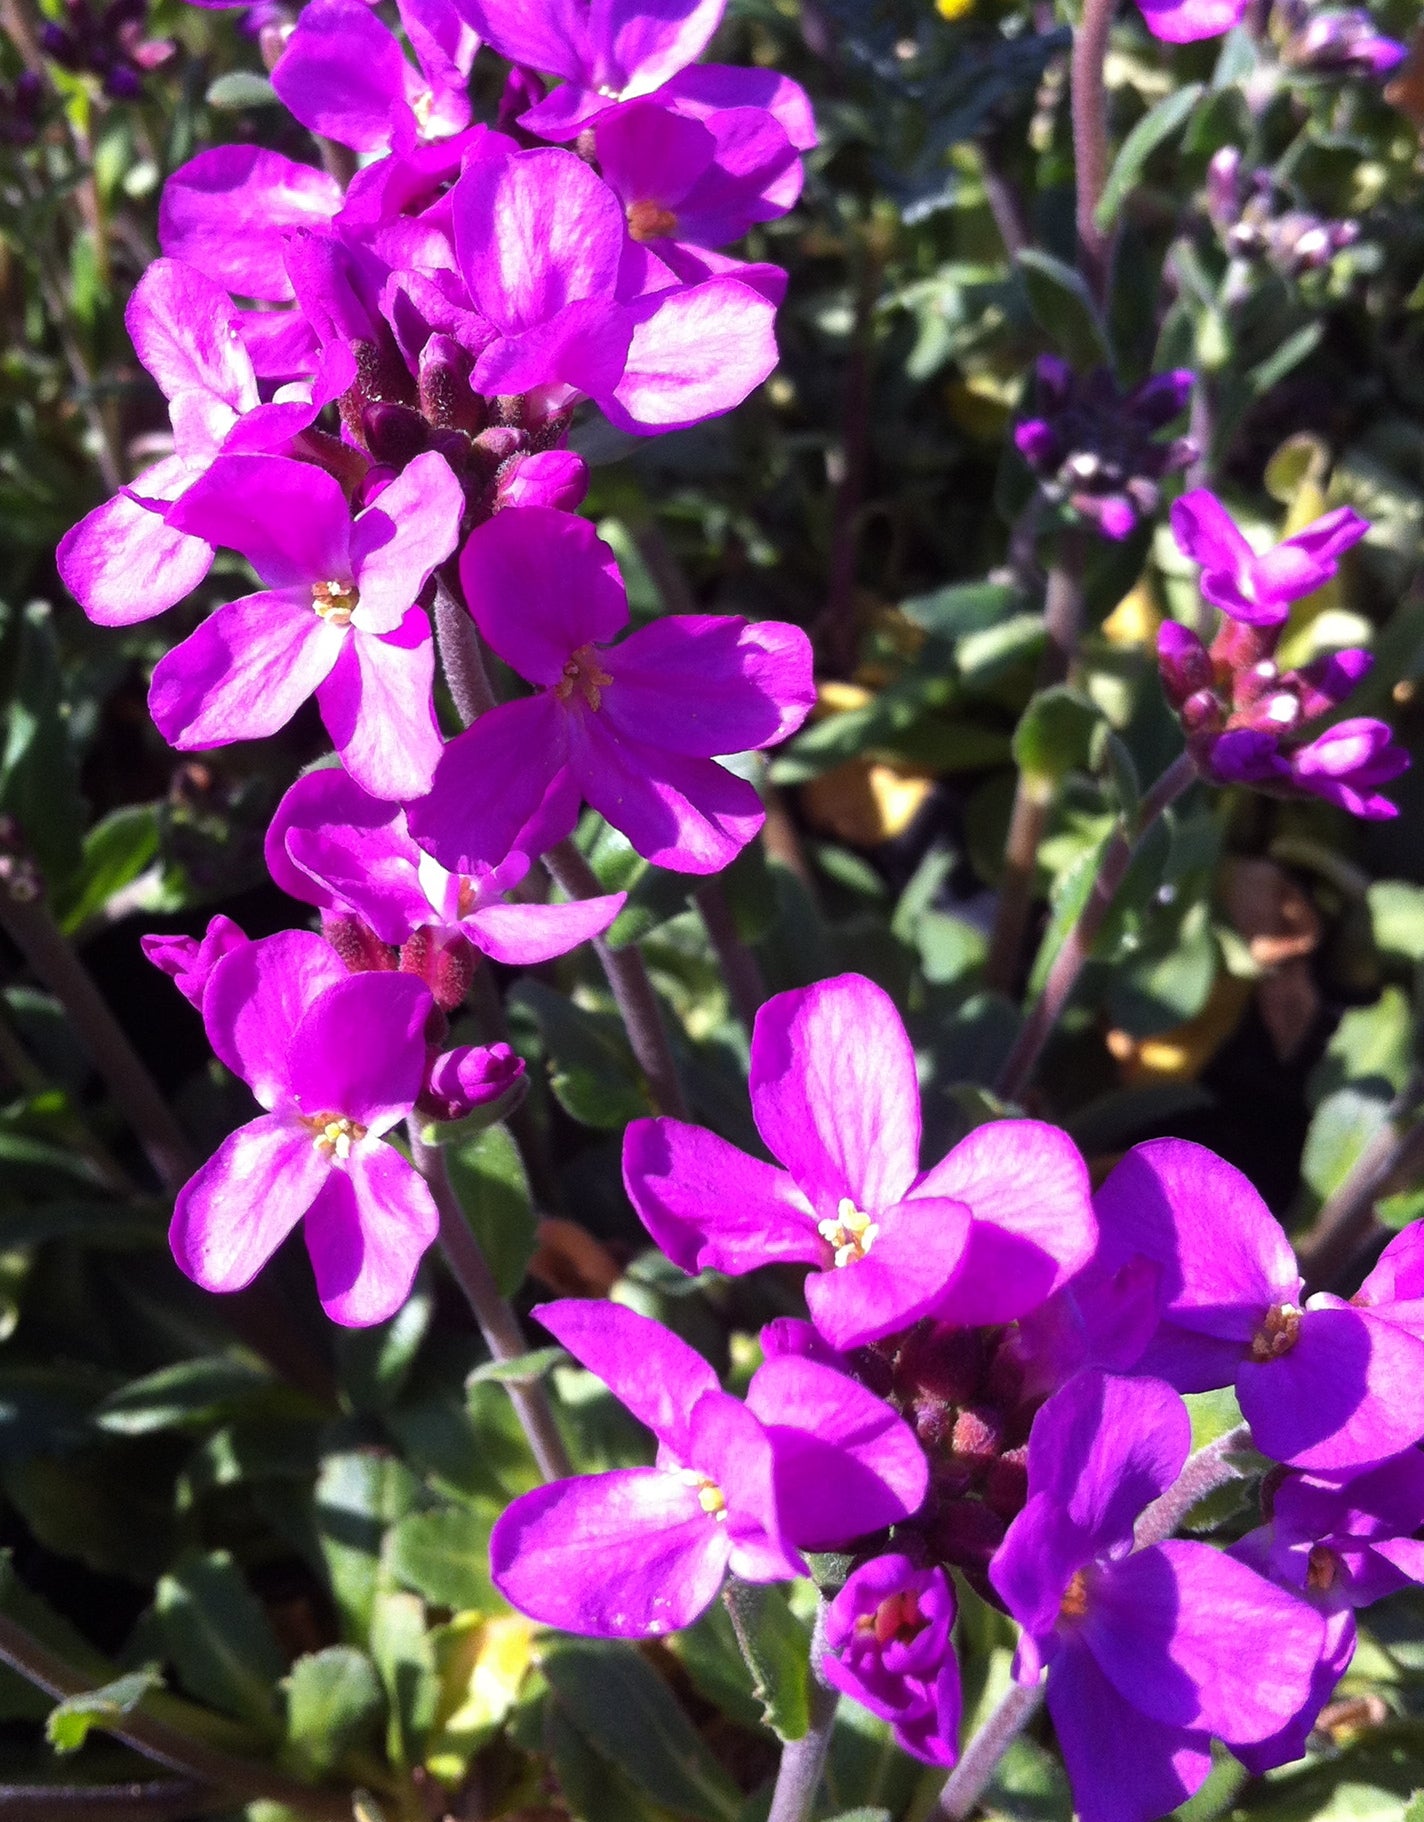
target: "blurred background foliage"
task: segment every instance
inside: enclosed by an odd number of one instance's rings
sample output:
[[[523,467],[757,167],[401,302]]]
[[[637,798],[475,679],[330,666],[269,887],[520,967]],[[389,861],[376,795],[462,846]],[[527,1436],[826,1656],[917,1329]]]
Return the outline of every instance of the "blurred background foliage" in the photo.
[[[1292,76],[1268,0],[1226,40],[1169,50],[1125,8],[1108,62],[1119,273],[1106,326],[1075,291],[1066,29],[1045,0],[733,0],[714,55],[784,68],[811,90],[822,130],[802,205],[750,248],[790,269],[779,371],[734,417],[641,443],[591,419],[575,435],[596,470],[589,510],[623,562],[637,616],[697,607],[797,620],[816,637],[822,698],[814,720],[764,769],[768,830],[724,878],[733,920],[774,991],[853,967],[893,992],[921,1049],[929,1154],[991,1111],[990,1084],[1123,806],[1179,749],[1152,658],[1160,617],[1196,618],[1195,583],[1160,524],[1085,545],[1087,623],[1068,682],[1043,695],[1046,525],[1008,433],[1040,353],[1114,363],[1124,386],[1169,365],[1196,368],[1200,470],[1247,523],[1278,533],[1348,503],[1375,526],[1332,586],[1296,608],[1284,656],[1368,644],[1378,663],[1351,711],[1387,714],[1419,759],[1424,639],[1424,39],[1390,87]],[[148,1716],[268,1779],[130,1814],[346,1815],[302,1787],[359,1790],[363,1822],[507,1816],[592,1822],[751,1822],[764,1813],[778,1739],[805,1729],[806,1590],[765,1595],[766,1662],[748,1672],[724,1610],[654,1648],[543,1640],[493,1594],[484,1557],[491,1520],[533,1474],[504,1396],[436,1259],[395,1321],[371,1333],[327,1326],[291,1245],[253,1294],[205,1298],[170,1263],[164,1196],[60,1005],[0,948],[0,1602],[97,1693],[61,1704],[0,1673],[0,1815],[85,1815],[83,1790],[155,1776],[96,1724]],[[172,624],[93,629],[56,581],[58,536],[162,444],[163,401],[132,358],[122,307],[151,257],[162,182],[197,149],[235,139],[316,155],[272,94],[238,13],[0,0],[0,888],[35,879],[203,1155],[244,1115],[245,1094],[209,1058],[198,1018],[140,959],[141,931],[198,930],[220,909],[257,936],[305,920],[266,880],[260,841],[279,793],[324,742],[312,713],[272,741],[179,760],[153,731],[144,700],[151,665],[237,573],[231,558]],[[1396,823],[1358,824],[1323,805],[1196,789],[1140,857],[1027,1106],[1069,1128],[1099,1171],[1132,1142],[1164,1132],[1202,1139],[1246,1170],[1293,1232],[1304,1233],[1373,1147],[1410,1132],[1424,1093],[1417,1046],[1424,963],[1424,769],[1415,763]],[[596,964],[587,952],[498,983],[535,1084],[517,1134],[493,1127],[455,1150],[457,1184],[509,1294],[608,1293],[669,1323],[734,1378],[751,1370],[756,1325],[796,1305],[794,1282],[686,1280],[646,1249],[619,1182],[620,1132],[648,1103]],[[1399,1818],[1424,1776],[1424,1596],[1407,1594],[1367,1615],[1360,1654],[1306,1762],[1253,1784],[1228,1760],[1186,1813],[1294,1822]],[[668,1006],[695,1118],[748,1145],[747,1030],[684,878],[658,873],[594,820],[579,835],[606,886],[631,892],[614,940],[639,941]],[[926,1816],[938,1784],[848,1704],[837,1727],[827,1791],[845,1821]],[[1019,770],[1047,805],[1022,965],[988,970],[989,934]],[[545,1352],[576,1458],[589,1469],[639,1458],[639,1437],[598,1384]],[[1207,211],[1207,161],[1229,144],[1262,172],[1278,229],[1243,257]],[[991,1806],[1016,1822],[1067,1818],[1070,1802],[1051,1753],[1028,1738],[1005,1761]],[[1005,1683],[1012,1628],[966,1594],[962,1624],[971,1712],[983,1713]],[[1382,1227],[1424,1213],[1424,1192],[1405,1168],[1377,1187]],[[1313,266],[1299,248],[1310,222],[1356,224],[1348,245]],[[66,25],[89,67],[70,69],[43,49],[43,25]],[[1408,39],[1419,7],[1381,0],[1376,23]]]

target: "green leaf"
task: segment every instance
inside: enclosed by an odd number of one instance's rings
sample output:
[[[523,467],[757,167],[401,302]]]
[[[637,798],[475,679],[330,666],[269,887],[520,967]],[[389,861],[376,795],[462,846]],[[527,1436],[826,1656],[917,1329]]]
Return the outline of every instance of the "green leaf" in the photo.
[[[374,1451],[355,1451],[330,1456],[323,1461],[315,1490],[315,1523],[334,1598],[351,1639],[365,1640],[379,1592],[393,1583],[382,1556],[386,1531],[413,1509],[418,1487],[409,1469],[392,1456]]]
[[[1387,1100],[1403,1088],[1412,1067],[1414,1043],[1413,1014],[1407,997],[1401,989],[1390,985],[1372,1005],[1350,1009],[1344,1014],[1329,1041],[1323,1058],[1312,1073],[1306,1092],[1316,1104],[1333,1091],[1347,1084]]]
[[[739,1645],[753,1679],[753,1694],[761,1705],[765,1722],[784,1740],[800,1739],[809,1727],[809,1634],[789,1608],[784,1594],[778,1587],[731,1581],[724,1595]]]
[[[1,654],[6,660],[0,686],[7,710],[4,741],[0,751],[0,810],[17,818],[24,843],[33,853],[53,888],[67,880],[80,861],[82,813],[76,759],[69,731],[69,710],[52,612],[46,603],[34,602],[15,618]]]
[[[253,71],[233,70],[218,77],[209,85],[206,95],[207,105],[220,110],[236,110],[280,105],[280,99],[270,81]]]
[[[1409,963],[1424,961],[1424,888],[1403,881],[1376,881],[1369,886],[1367,896],[1375,944],[1382,954]]]
[[[1050,893],[1050,918],[1041,940],[1030,977],[1030,992],[1035,996],[1042,990],[1054,958],[1087,902],[1099,873],[1103,856],[1113,836],[1110,832],[1081,852],[1067,869],[1055,881]]]
[[[57,1753],[73,1752],[83,1745],[92,1727],[118,1723],[135,1708],[149,1691],[161,1685],[162,1677],[155,1667],[149,1666],[122,1676],[99,1688],[67,1698],[50,1712],[45,1723],[46,1737]]]
[[[131,1382],[105,1398],[93,1413],[97,1426],[113,1434],[136,1436],[173,1428],[200,1427],[216,1420],[238,1404],[272,1387],[272,1377],[257,1366],[243,1361],[214,1356],[203,1359],[179,1362]]]
[[[423,1743],[437,1713],[440,1689],[433,1647],[422,1601],[411,1593],[381,1590],[375,1599],[370,1629],[370,1651],[386,1689],[390,1707],[386,1748],[397,1765],[407,1770],[422,1758]]]
[[[366,1654],[351,1647],[338,1645],[298,1658],[284,1681],[287,1706],[287,1742],[298,1767],[309,1775],[320,1776],[331,1770],[350,1748],[366,1743],[374,1734],[386,1710],[385,1698],[375,1665]]]
[[[839,1812],[836,1816],[830,1818],[828,1822],[891,1822],[891,1812],[880,1808],[861,1807],[851,1810]]]
[[[282,1656],[262,1608],[227,1552],[216,1551],[203,1555],[192,1553],[180,1559],[173,1571],[159,1580],[155,1601],[158,1628],[181,1681],[190,1694],[265,1730],[274,1729],[274,1690],[283,1669]]]
[[[1301,1162],[1301,1176],[1318,1203],[1323,1203],[1345,1180],[1371,1140],[1388,1119],[1388,1098],[1350,1085],[1327,1095],[1316,1108],[1308,1131]]]
[[[566,1349],[556,1345],[536,1350],[505,1360],[491,1360],[475,1368],[467,1377],[466,1384],[470,1386],[488,1381],[499,1383],[530,1383],[544,1376],[556,1365],[569,1360]]]
[[[1021,771],[1033,778],[1057,782],[1072,770],[1087,767],[1093,736],[1101,717],[1095,704],[1066,685],[1057,685],[1035,694],[1025,709],[1013,736],[1013,755]]]
[[[1402,1822],[1424,1822],[1424,1789],[1414,1794],[1403,1815]]]
[[[606,1130],[621,1130],[631,1119],[647,1113],[650,1107],[618,1017],[589,1011],[537,980],[525,977],[508,996],[511,1010],[526,1008],[537,1021],[545,1047],[552,1091],[565,1110],[580,1123]]]
[[[1175,90],[1159,102],[1132,128],[1117,155],[1095,211],[1096,225],[1102,230],[1109,230],[1152,153],[1183,127],[1204,90],[1202,84],[1194,83]]]
[[[409,1514],[396,1525],[390,1536],[388,1565],[396,1579],[437,1606],[491,1613],[504,1610],[504,1603],[494,1590],[488,1572],[489,1536],[495,1513],[482,1513],[469,1507],[451,1506],[442,1509]]]
[[[544,1659],[543,1672],[575,1725],[588,1743],[659,1804],[699,1822],[733,1822],[742,1804],[739,1791],[704,1743],[665,1682],[633,1647],[617,1642],[560,1640]]]
[[[493,1126],[445,1149],[451,1177],[468,1222],[487,1258],[503,1295],[511,1296],[519,1289],[535,1249],[537,1222],[528,1179],[517,1147],[506,1126]]]
[[[1030,309],[1038,325],[1072,365],[1080,369],[1113,365],[1110,343],[1100,312],[1081,274],[1061,260],[1038,249],[1026,249],[1016,256],[1026,287]]]
[[[1280,344],[1275,353],[1248,371],[1246,381],[1252,396],[1261,398],[1311,355],[1323,340],[1325,329],[1324,322],[1316,320],[1307,324]]]
[[[157,805],[141,804],[116,809],[85,834],[80,870],[59,904],[58,914],[62,929],[70,936],[103,912],[112,897],[139,877],[158,854],[159,836]]]

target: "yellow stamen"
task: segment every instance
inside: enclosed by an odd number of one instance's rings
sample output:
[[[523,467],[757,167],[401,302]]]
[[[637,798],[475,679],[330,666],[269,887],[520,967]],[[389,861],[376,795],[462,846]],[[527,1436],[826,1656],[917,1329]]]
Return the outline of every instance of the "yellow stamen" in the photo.
[[[319,1152],[334,1157],[337,1162],[344,1163],[349,1159],[353,1145],[366,1137],[367,1128],[350,1118],[332,1113],[325,1113],[308,1117],[304,1123],[313,1134],[313,1147]]]
[[[726,1498],[722,1490],[712,1478],[695,1468],[678,1470],[678,1477],[686,1484],[695,1490],[701,1509],[719,1523],[726,1523],[728,1515]]]
[[[834,1250],[834,1264],[842,1268],[865,1257],[880,1231],[879,1224],[857,1209],[849,1198],[841,1198],[836,1218],[818,1222],[818,1231]]]
[[[554,687],[556,695],[562,700],[568,701],[575,689],[579,690],[590,707],[596,711],[601,707],[601,690],[613,682],[612,676],[601,668],[592,645],[586,644],[574,652],[565,664],[562,677]]]
[[[321,619],[339,627],[349,626],[354,611],[359,601],[359,593],[353,584],[332,580],[314,583],[311,591],[313,608]]]
[[[1298,1306],[1290,1303],[1283,1303],[1271,1307],[1267,1312],[1261,1327],[1252,1340],[1250,1356],[1253,1361],[1262,1363],[1282,1357],[1293,1349],[1299,1336],[1302,1313]]]
[[[679,224],[676,213],[651,200],[642,199],[628,205],[626,213],[630,235],[636,242],[643,243],[674,235]]]

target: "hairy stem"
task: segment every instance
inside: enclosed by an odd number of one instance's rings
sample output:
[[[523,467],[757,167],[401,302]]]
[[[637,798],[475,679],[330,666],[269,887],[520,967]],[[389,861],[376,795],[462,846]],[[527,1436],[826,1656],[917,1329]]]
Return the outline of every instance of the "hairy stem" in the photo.
[[[968,1744],[944,1786],[937,1813],[951,1822],[961,1822],[971,1815],[1009,1746],[1036,1714],[1044,1698],[1044,1683],[1028,1686],[1012,1684],[995,1709]]]
[[[810,1647],[809,1720],[807,1731],[801,1738],[784,1744],[767,1822],[806,1822],[811,1815],[829,1746],[840,1694],[822,1679],[819,1667],[825,1641],[825,1606],[824,1599],[818,1609]]]
[[[165,1721],[150,1717],[140,1708],[118,1718],[99,1718],[95,1724],[138,1752],[180,1774],[248,1799],[265,1798],[284,1804],[315,1822],[350,1822],[351,1795],[317,1790],[285,1775],[266,1764],[241,1758],[197,1739]],[[5,1613],[0,1613],[0,1661],[57,1700],[88,1693],[96,1687],[93,1678],[75,1669]]]
[[[233,1793],[185,1778],[169,1778],[102,1785],[0,1784],[0,1822],[187,1822],[190,1818],[232,1808]]]
[[[668,1035],[645,964],[636,947],[613,948],[604,937],[593,941],[619,1010],[634,1056],[646,1079],[659,1113],[684,1120],[689,1116]],[[600,895],[603,888],[592,868],[572,840],[566,839],[544,856],[544,863],[559,886],[572,898],[584,899]]]
[[[435,627],[442,668],[462,724],[467,726],[497,705],[484,661],[477,629],[469,612],[442,574],[436,572]]]
[[[1030,1011],[995,1086],[995,1093],[1005,1100],[1018,1100],[1068,1003],[1143,838],[1170,805],[1188,788],[1197,775],[1190,757],[1184,752],[1160,777],[1145,796],[1130,829],[1121,826],[1107,848],[1088,900],[1055,956],[1042,992]]]
[[[1074,155],[1079,268],[1099,305],[1106,303],[1111,257],[1110,238],[1096,223],[1096,212],[1110,171],[1104,69],[1115,0],[1083,0],[1081,20],[1074,36],[1071,63],[1071,106]]]
[[[1232,1453],[1250,1447],[1251,1434],[1248,1426],[1242,1423],[1199,1450],[1188,1459],[1175,1483],[1143,1510],[1134,1527],[1135,1548],[1142,1549],[1171,1537],[1185,1517],[1197,1503],[1219,1487],[1243,1476],[1242,1469],[1229,1459]]]
[[[439,1239],[448,1267],[468,1300],[492,1358],[501,1362],[516,1359],[528,1352],[528,1343],[512,1310],[502,1294],[483,1251],[458,1202],[442,1149],[423,1142],[413,1121],[408,1127],[414,1164],[432,1192],[440,1217]],[[546,1481],[567,1478],[573,1471],[541,1383],[509,1381],[505,1384],[536,1463]]]

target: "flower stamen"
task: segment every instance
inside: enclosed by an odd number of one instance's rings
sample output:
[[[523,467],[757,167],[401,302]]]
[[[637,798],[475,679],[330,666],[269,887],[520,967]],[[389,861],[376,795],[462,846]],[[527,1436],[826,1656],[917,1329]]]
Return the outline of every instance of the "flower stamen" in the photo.
[[[709,1476],[694,1467],[677,1470],[679,1480],[695,1490],[702,1510],[717,1522],[726,1523],[728,1517],[726,1497],[719,1485]]]
[[[1302,1313],[1299,1307],[1291,1303],[1282,1303],[1273,1306],[1268,1310],[1261,1327],[1254,1336],[1251,1344],[1250,1359],[1261,1364],[1282,1357],[1292,1350],[1298,1339]]]
[[[349,1159],[353,1145],[366,1137],[368,1128],[347,1117],[332,1113],[324,1113],[305,1118],[304,1123],[313,1134],[313,1147],[319,1152],[332,1157],[339,1163],[344,1163]]]
[[[567,702],[577,688],[591,708],[596,711],[601,707],[601,690],[613,682],[613,677],[600,666],[592,644],[586,644],[575,651],[565,664],[562,677],[554,687],[555,695]]]
[[[327,580],[312,584],[311,592],[313,608],[319,617],[331,624],[341,627],[349,626],[360,597],[355,585],[337,580]]]
[[[881,1230],[879,1224],[857,1208],[849,1198],[841,1198],[836,1217],[818,1222],[818,1232],[834,1250],[834,1262],[837,1267],[843,1267],[864,1258]]]

